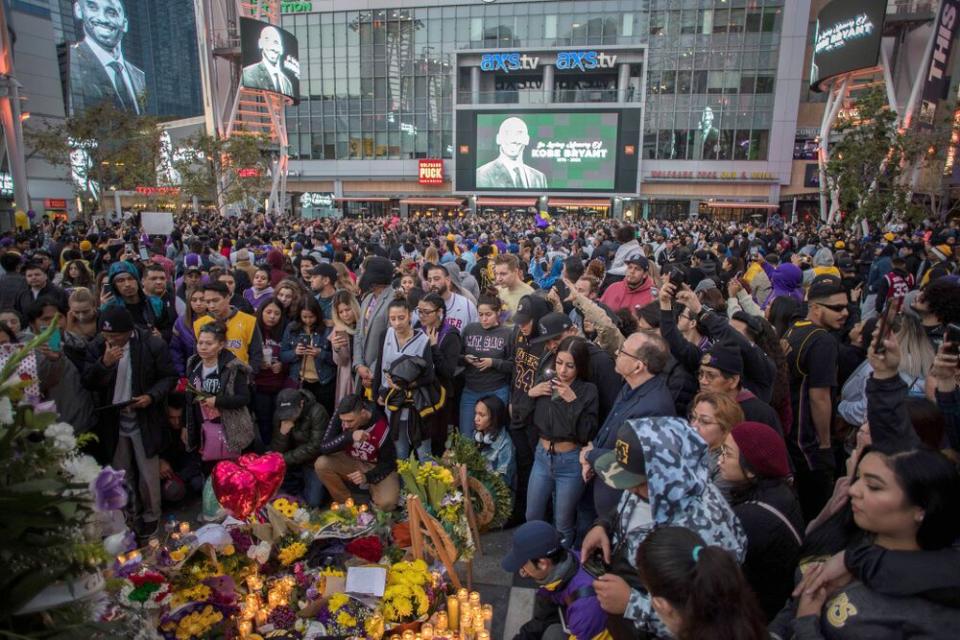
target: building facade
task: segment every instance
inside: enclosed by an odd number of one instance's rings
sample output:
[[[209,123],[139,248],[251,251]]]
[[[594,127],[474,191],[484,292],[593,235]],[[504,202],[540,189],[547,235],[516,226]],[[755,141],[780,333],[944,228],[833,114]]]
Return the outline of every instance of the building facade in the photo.
[[[501,110],[595,110],[642,115],[634,144],[635,188],[552,193],[549,181],[541,196],[589,195],[588,210],[627,216],[673,217],[701,213],[761,214],[779,207],[781,188],[790,184],[810,4],[809,0],[551,0],[518,2],[467,0],[372,0],[368,1],[324,0],[285,3],[282,23],[300,40],[301,103],[286,112],[291,148],[289,188],[295,202],[302,193],[331,194],[350,213],[405,209],[411,212],[465,206],[481,208],[484,195],[455,181],[466,170],[457,152],[458,113]],[[619,57],[615,68],[592,68],[555,62],[588,52]],[[518,69],[483,69],[485,54],[516,54],[528,61]],[[420,160],[442,160],[442,181],[420,179]],[[521,67],[534,58],[545,62],[534,69]],[[618,150],[622,153],[627,142],[621,133]]]

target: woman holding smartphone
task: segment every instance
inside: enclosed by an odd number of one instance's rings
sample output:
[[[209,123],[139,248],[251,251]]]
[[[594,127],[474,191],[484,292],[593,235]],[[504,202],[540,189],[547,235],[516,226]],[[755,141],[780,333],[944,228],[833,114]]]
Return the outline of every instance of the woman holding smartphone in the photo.
[[[577,506],[585,486],[579,458],[581,448],[591,441],[597,431],[599,404],[597,387],[589,381],[589,353],[586,341],[578,337],[567,337],[559,344],[555,360],[555,371],[540,378],[527,394],[535,400],[533,422],[539,437],[527,490],[526,521],[543,520],[547,510],[547,501],[552,498],[555,525],[562,535],[565,546],[572,545],[576,532],[576,520]]]

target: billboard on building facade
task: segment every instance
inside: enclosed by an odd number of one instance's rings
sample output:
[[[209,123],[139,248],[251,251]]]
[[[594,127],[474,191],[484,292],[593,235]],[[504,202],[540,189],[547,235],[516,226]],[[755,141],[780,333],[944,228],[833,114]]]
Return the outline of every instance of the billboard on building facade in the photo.
[[[124,56],[124,39],[130,29],[124,2],[120,0],[96,0],[92,1],[78,1],[73,4],[74,18],[82,24],[82,39],[70,45],[68,51],[68,109],[70,114],[78,115],[90,107],[105,101],[111,102],[119,109],[138,114],[143,113],[146,76],[144,72]]]
[[[814,50],[810,74],[810,85],[812,90],[821,92],[824,82],[836,76],[877,66],[887,6],[886,0],[833,0],[819,12],[814,33]]]
[[[280,94],[299,102],[300,71],[298,41],[290,32],[272,24],[248,18],[240,18],[242,79],[241,83],[245,88],[264,90]]]
[[[619,112],[558,113],[554,112],[524,113],[477,113],[476,121],[475,189],[480,190],[502,190],[533,191],[551,189],[591,191],[596,190],[612,190],[615,185]]]

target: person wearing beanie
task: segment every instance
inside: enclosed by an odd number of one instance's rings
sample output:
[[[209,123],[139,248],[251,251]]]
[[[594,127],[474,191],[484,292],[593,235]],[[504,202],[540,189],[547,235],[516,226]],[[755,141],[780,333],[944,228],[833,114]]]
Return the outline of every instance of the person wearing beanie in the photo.
[[[161,513],[161,494],[159,456],[169,429],[165,413],[165,399],[176,383],[178,374],[171,360],[166,342],[152,333],[137,328],[133,317],[124,305],[110,305],[102,311],[99,318],[99,334],[89,343],[82,378],[82,385],[94,393],[96,406],[101,407],[97,431],[102,456],[118,470],[125,470],[127,479],[136,492],[135,499],[130,500],[133,525],[142,543],[156,534]]]
[[[730,502],[747,534],[747,555],[743,567],[744,574],[757,595],[768,621],[772,620],[790,597],[804,530],[804,520],[798,500],[788,482],[791,474],[789,459],[783,438],[767,425],[754,422],[744,422],[735,426],[726,437],[720,463],[721,476],[730,489]]]
[[[139,272],[131,262],[121,260],[111,265],[108,271],[106,283],[101,293],[101,310],[117,306],[123,306],[129,311],[137,328],[149,331],[157,330],[158,334],[172,331],[175,315],[167,312],[163,300],[157,296],[147,295],[142,287]]]
[[[394,264],[387,258],[375,255],[365,261],[359,284],[363,296],[360,306],[360,310],[353,347],[353,370],[356,377],[354,388],[359,390],[361,386],[368,391],[370,400],[374,397],[377,383],[381,378],[380,367],[383,342],[388,326],[388,306],[397,294],[391,285],[394,273]]]

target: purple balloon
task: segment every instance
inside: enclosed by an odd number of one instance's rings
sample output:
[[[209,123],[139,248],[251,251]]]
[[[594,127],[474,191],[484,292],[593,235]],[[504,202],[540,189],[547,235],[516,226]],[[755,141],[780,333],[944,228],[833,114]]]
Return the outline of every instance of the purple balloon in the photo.
[[[36,215],[35,211],[31,209],[32,210],[28,210],[27,214],[28,218],[32,220]]]

